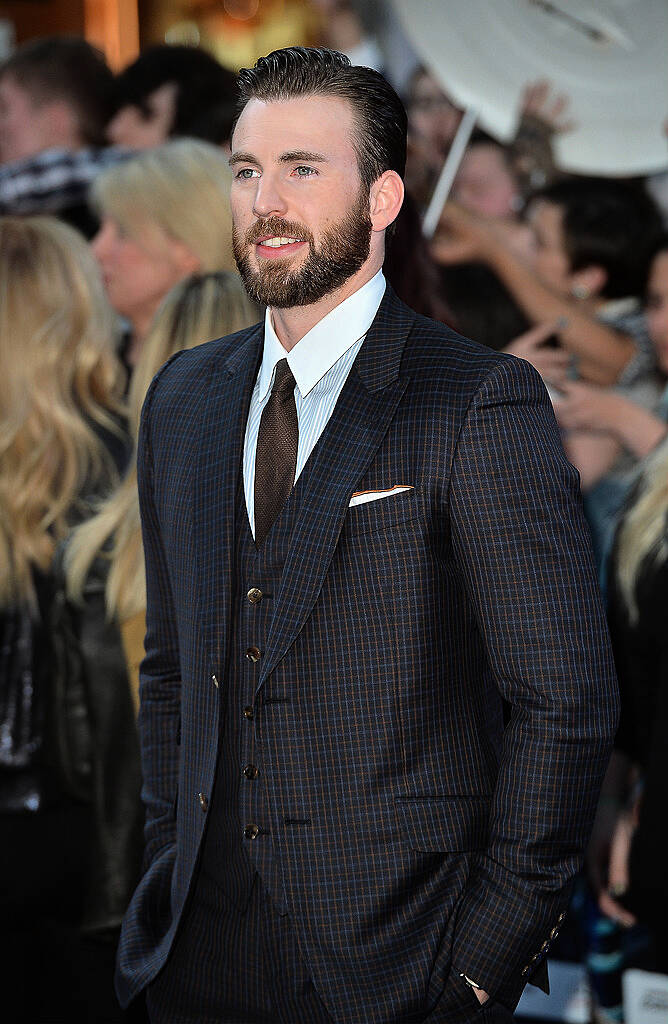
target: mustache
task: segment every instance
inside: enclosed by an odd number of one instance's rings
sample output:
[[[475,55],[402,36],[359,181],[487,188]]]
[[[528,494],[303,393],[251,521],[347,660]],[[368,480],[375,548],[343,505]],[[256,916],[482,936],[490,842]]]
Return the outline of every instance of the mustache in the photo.
[[[297,238],[312,243],[314,238],[308,228],[302,224],[277,217],[268,217],[256,221],[245,233],[244,240],[246,245],[252,245],[260,239],[267,237],[284,237]]]

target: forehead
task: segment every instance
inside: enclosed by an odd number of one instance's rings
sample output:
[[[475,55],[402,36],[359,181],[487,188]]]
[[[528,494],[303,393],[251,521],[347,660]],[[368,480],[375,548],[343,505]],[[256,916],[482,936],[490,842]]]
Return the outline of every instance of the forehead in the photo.
[[[352,107],[348,101],[338,97],[313,95],[269,102],[251,98],[241,113],[232,137],[232,151],[242,151],[267,159],[288,151],[316,151],[334,160],[355,161],[353,142],[354,120]]]
[[[462,174],[473,174],[477,175],[492,174],[509,174],[503,154],[499,148],[486,142],[472,144],[465,152],[460,166]]]

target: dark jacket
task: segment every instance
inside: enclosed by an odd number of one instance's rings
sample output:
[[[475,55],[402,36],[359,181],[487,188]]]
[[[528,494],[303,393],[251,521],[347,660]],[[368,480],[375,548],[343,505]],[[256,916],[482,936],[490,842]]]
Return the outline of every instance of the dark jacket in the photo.
[[[459,1012],[463,971],[502,1004],[512,1008],[557,933],[590,828],[616,725],[616,686],[603,611],[580,505],[577,475],[564,456],[549,399],[536,372],[524,361],[490,352],[410,310],[388,289],[309,465],[309,477],[258,668],[253,717],[259,775],[271,813],[265,825],[280,867],[290,917],[316,989],[334,1021],[391,1022],[422,1018],[436,1006],[439,1021]],[[125,1003],[154,977],[166,959],[191,885],[215,778],[223,684],[231,635],[236,498],[247,413],[264,343],[262,325],[177,356],[155,378],[145,403],[138,465],[147,571],[147,655],[143,664],[140,720],[147,814],[146,870],[125,920],[120,943],[117,990]],[[349,506],[353,493],[395,487],[410,487],[380,500]],[[513,706],[510,721],[503,733],[502,696]]]

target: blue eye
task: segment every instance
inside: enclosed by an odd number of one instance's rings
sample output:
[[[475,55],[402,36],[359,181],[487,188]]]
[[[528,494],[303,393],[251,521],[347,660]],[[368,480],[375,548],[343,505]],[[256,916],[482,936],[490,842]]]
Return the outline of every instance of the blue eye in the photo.
[[[250,179],[255,176],[259,173],[256,169],[247,167],[239,170],[235,176],[239,179],[246,180]]]
[[[304,177],[312,176],[316,173],[315,169],[305,165],[301,165],[295,168],[297,176]]]

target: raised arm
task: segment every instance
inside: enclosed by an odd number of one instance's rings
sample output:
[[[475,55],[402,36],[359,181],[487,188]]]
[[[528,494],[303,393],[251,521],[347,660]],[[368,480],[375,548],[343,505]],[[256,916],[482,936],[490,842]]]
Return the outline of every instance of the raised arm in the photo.
[[[562,345],[578,359],[578,369],[581,376],[593,383],[605,386],[614,384],[637,351],[632,338],[601,323],[580,308],[577,302],[554,292],[541,281],[529,265],[508,246],[501,228],[488,219],[472,213],[451,201],[445,207],[441,221],[443,233],[434,240],[432,251],[438,261],[445,263],[467,260],[480,261],[488,265],[508,289],[516,302],[533,323],[559,320],[563,325],[558,332]]]

